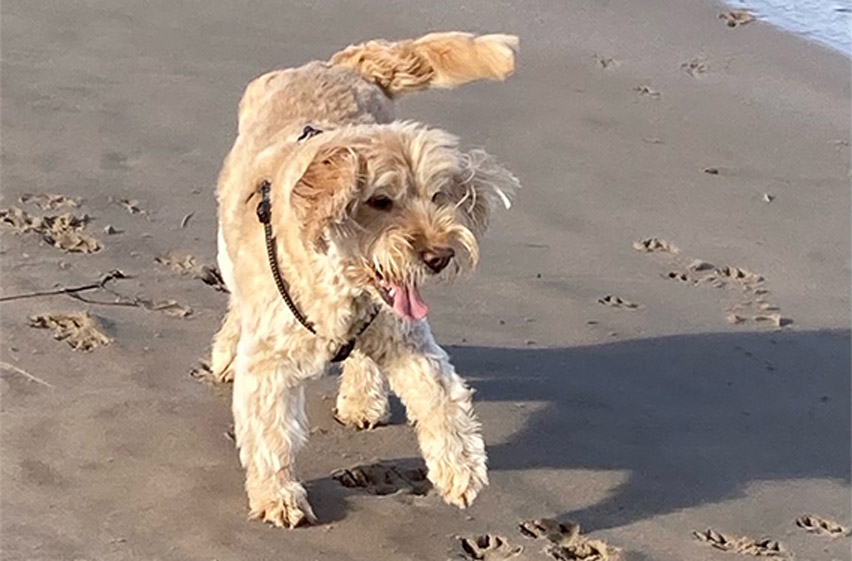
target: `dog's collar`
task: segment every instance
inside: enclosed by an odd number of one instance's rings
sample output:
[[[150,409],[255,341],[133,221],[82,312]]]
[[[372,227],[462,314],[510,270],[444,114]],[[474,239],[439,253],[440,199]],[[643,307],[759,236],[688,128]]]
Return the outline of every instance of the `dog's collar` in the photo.
[[[269,181],[263,180],[260,185],[261,200],[257,207],[257,216],[264,229],[266,249],[272,275],[280,295],[295,318],[304,328],[313,334],[317,335],[315,327],[298,308],[288,292],[288,285],[281,275],[277,259],[275,243],[271,225],[271,204],[269,196],[271,185]],[[372,323],[379,313],[379,308],[375,307],[372,313],[351,339],[341,345],[330,362],[340,362],[348,358],[355,346],[357,338],[363,334]],[[304,140],[323,132],[308,125],[304,129],[298,141]]]

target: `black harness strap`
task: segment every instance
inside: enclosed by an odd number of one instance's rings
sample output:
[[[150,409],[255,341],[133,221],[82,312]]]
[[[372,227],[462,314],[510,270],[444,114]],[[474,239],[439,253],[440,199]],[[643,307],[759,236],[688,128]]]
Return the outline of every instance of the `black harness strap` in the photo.
[[[260,184],[261,201],[257,205],[257,216],[264,229],[267,254],[273,278],[280,294],[289,309],[299,323],[312,334],[317,335],[314,325],[300,311],[289,294],[287,282],[282,278],[278,264],[275,243],[271,223],[271,204],[269,196],[271,185],[269,181],[265,180]],[[367,330],[379,313],[379,308],[375,307],[368,319],[359,329],[354,336],[341,346],[332,358],[331,362],[340,362],[348,358],[355,346],[357,338]],[[303,141],[323,132],[308,125],[304,129],[302,135],[296,140]]]
[[[289,309],[300,324],[312,334],[316,335],[316,331],[312,323],[301,313],[288,293],[288,286],[282,277],[278,266],[276,250],[271,224],[271,206],[269,195],[271,184],[265,179],[260,185],[261,199],[257,208],[257,216],[264,229],[267,254],[273,278],[279,292]]]
[[[306,125],[303,130],[302,134],[297,138],[297,142],[300,142],[322,133],[322,130],[316,129],[309,125]]]

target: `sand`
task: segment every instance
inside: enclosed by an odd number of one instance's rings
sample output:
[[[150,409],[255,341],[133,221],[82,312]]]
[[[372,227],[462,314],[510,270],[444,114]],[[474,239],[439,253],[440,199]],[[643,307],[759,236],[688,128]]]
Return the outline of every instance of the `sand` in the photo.
[[[2,296],[90,285],[116,269],[124,273],[102,289],[0,302],[2,379],[2,559],[15,560],[444,560],[466,556],[461,537],[488,558],[553,559],[568,550],[519,532],[521,521],[547,519],[580,524],[583,537],[630,560],[692,561],[748,559],[748,554],[721,550],[724,544],[759,544],[797,559],[849,560],[849,537],[816,528],[850,527],[850,60],[757,21],[728,28],[718,4],[667,0],[591,2],[324,2],[294,6],[275,2],[6,2],[2,9],[2,208],[19,207],[31,216],[74,215],[92,253],[74,252],[36,232],[16,233],[14,224],[1,223]],[[227,300],[209,266],[215,262],[214,180],[235,132],[236,104],[247,81],[265,70],[325,57],[351,42],[376,37],[411,37],[436,28],[514,32],[523,38],[518,73],[508,82],[419,95],[403,101],[398,114],[448,129],[506,161],[525,185],[513,208],[494,223],[478,274],[447,289],[426,289],[435,333],[474,388],[490,454],[491,484],[467,512],[449,507],[411,478],[421,466],[413,434],[396,402],[391,425],[363,433],[345,429],[332,419],[336,380],[332,376],[309,385],[310,441],[297,463],[321,524],[288,532],[247,521],[241,471],[229,434],[228,388],[213,388],[188,374],[206,354]],[[83,350],[30,325],[30,318],[85,313],[111,343]],[[378,465],[394,476],[365,475]]]

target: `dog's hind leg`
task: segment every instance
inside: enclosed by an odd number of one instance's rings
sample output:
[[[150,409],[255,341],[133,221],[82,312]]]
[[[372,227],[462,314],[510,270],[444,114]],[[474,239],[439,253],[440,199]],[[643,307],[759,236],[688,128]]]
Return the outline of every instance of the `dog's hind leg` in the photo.
[[[334,414],[336,419],[343,424],[359,429],[370,429],[386,423],[389,417],[388,389],[385,378],[374,361],[356,349],[348,359],[344,362]]]
[[[294,471],[294,458],[297,451],[304,443],[307,435],[303,388],[299,380],[294,379],[268,344],[269,338],[243,336],[238,346],[232,403],[235,425],[235,434],[241,462],[246,471],[246,487],[250,510],[250,518],[261,520],[280,527],[294,527],[316,521],[304,488],[297,480]]]
[[[229,302],[229,307],[221,327],[214,337],[211,358],[211,369],[215,380],[221,383],[232,382],[234,377],[234,361],[241,332],[239,311],[233,296]]]
[[[424,321],[416,334],[415,346],[404,345],[387,354],[381,365],[387,374],[391,388],[401,399],[406,407],[409,418],[415,425],[421,451],[428,469],[428,477],[445,501],[461,508],[469,506],[478,493],[488,482],[486,464],[487,459],[479,423],[476,418],[471,403],[472,392],[455,372],[446,353],[435,342]]]
[[[241,331],[239,310],[236,298],[232,293],[229,298],[228,309],[222,325],[214,338],[211,356],[211,368],[214,378],[218,382],[232,382],[234,377],[233,364],[236,353]],[[226,286],[232,292],[234,286],[233,273],[233,267],[221,227],[216,238],[218,247],[217,258],[219,269]]]

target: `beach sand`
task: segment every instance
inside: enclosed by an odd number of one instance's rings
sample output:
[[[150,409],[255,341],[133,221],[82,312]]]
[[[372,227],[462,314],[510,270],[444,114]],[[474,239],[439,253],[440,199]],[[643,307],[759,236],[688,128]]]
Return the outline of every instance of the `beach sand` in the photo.
[[[745,536],[798,559],[849,560],[849,539],[807,531],[795,519],[810,514],[850,527],[850,59],[759,22],[728,28],[717,4],[668,0],[589,2],[324,2],[291,6],[275,2],[5,2],[2,9],[2,205],[8,212],[2,214],[2,296],[91,284],[116,268],[128,276],[77,294],[100,305],[60,295],[2,302],[2,319],[2,559],[13,560],[340,560],[549,559],[570,553],[519,531],[519,522],[540,518],[571,520],[629,560],[694,561],[749,558],[717,548]],[[247,521],[243,477],[229,432],[229,387],[212,387],[188,374],[206,355],[227,301],[206,266],[215,263],[215,180],[234,135],[237,103],[247,81],[264,71],[324,58],[348,44],[376,37],[401,38],[448,29],[515,32],[522,40],[517,73],[505,84],[481,83],[450,92],[428,92],[402,100],[398,115],[448,129],[505,161],[525,185],[513,208],[494,221],[477,274],[448,288],[426,290],[435,334],[473,387],[489,450],[491,484],[465,512],[410,484],[384,495],[343,487],[331,473],[382,460],[392,466],[421,466],[415,440],[396,401],[391,425],[367,432],[345,429],[331,419],[337,378],[328,376],[307,388],[311,438],[296,462],[321,523],[291,532]],[[465,554],[459,539],[502,535],[508,545],[482,540]],[[56,193],[80,200],[77,208],[60,199],[18,200],[27,194]],[[41,218],[68,213],[91,218],[81,231],[76,221]]]

